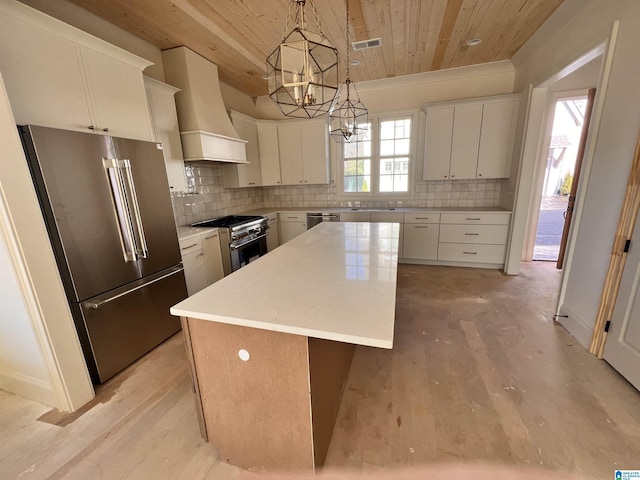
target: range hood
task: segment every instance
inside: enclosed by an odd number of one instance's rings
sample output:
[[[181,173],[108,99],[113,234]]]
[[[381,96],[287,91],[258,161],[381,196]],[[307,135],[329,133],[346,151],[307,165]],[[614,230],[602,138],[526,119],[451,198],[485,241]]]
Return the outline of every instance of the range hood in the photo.
[[[220,92],[217,66],[198,54],[185,47],[178,47],[162,52],[166,82],[182,90],[175,96],[183,151],[185,161],[203,160],[236,163],[247,163],[245,141],[239,138],[228,115]]]

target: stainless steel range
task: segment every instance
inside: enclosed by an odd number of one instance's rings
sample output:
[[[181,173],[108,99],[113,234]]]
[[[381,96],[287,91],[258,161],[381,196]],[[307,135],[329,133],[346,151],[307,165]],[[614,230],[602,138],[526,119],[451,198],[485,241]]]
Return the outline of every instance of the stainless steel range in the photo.
[[[219,233],[222,252],[223,266],[225,276],[237,270],[267,253],[267,246],[268,222],[266,218],[261,216],[233,215],[199,222],[192,224],[193,227],[208,227],[219,228]]]

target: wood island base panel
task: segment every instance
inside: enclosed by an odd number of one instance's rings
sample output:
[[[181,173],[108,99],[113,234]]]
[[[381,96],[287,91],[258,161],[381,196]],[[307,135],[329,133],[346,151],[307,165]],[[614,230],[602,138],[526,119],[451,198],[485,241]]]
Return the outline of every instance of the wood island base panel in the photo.
[[[393,347],[400,224],[396,223],[355,223],[323,222],[262,257],[198,292],[171,308],[171,314],[181,317],[192,374],[198,416],[203,437],[217,448],[222,459],[236,466],[255,471],[315,472],[324,463],[356,345],[389,349]]]
[[[193,355],[194,375],[199,393],[196,401],[202,412],[203,428],[209,441],[216,446],[222,459],[234,465],[250,470],[313,471],[324,462],[356,345],[296,335],[188,318],[188,349]]]

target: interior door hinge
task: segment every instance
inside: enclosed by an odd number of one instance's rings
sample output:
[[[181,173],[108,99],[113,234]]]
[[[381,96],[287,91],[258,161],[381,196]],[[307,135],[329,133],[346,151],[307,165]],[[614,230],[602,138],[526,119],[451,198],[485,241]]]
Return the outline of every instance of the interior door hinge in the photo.
[[[623,251],[624,253],[628,253],[630,248],[631,242],[630,238],[629,240],[628,238],[625,243],[624,249]]]
[[[605,323],[604,332],[608,332],[610,327],[611,322],[610,320]]]

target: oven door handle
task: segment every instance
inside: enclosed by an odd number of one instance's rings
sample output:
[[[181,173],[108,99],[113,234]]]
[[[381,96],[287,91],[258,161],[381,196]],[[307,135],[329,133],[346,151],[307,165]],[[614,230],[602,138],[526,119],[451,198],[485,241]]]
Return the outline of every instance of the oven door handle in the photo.
[[[230,245],[230,249],[235,250],[236,250],[250,244],[255,242],[267,236],[269,232],[267,232],[254,238],[248,241],[241,244],[235,245]]]

